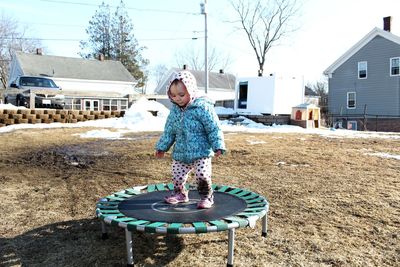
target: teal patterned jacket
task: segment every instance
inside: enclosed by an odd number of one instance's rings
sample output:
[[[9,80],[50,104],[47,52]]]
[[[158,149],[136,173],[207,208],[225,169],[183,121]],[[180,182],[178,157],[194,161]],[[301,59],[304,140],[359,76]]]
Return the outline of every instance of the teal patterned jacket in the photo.
[[[191,163],[200,158],[213,156],[215,151],[220,150],[223,154],[225,151],[225,146],[223,134],[220,128],[219,120],[211,100],[205,97],[196,98],[186,109],[181,109],[178,105],[174,104],[167,119],[163,133],[156,145],[156,150],[165,152],[169,150],[172,145],[174,145],[172,155],[172,159],[186,163]]]

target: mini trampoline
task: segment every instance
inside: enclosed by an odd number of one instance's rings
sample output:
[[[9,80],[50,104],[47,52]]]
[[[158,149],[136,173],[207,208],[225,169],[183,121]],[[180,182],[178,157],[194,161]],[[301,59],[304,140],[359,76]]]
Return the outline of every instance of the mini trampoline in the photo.
[[[200,197],[195,187],[188,186],[190,202],[186,203],[181,203],[174,205],[164,203],[164,197],[170,194],[173,189],[173,184],[161,184],[150,185],[133,187],[114,193],[99,200],[96,206],[96,215],[101,220],[103,239],[107,238],[106,224],[118,226],[125,229],[127,256],[127,265],[132,267],[134,263],[132,245],[132,232],[137,231],[150,233],[173,234],[208,233],[222,231],[228,231],[228,255],[227,266],[233,266],[233,257],[235,229],[248,226],[253,228],[257,220],[262,218],[262,236],[267,237],[267,216],[269,205],[268,201],[262,196],[249,190],[223,185],[213,185],[214,195],[214,206],[210,209],[197,209],[197,203]]]

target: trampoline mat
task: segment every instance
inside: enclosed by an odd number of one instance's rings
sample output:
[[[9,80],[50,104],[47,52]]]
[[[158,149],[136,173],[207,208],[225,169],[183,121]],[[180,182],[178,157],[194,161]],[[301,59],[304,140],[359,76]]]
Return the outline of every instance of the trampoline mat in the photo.
[[[226,193],[218,192],[214,192],[214,204],[212,208],[208,209],[197,209],[197,203],[201,200],[197,190],[189,190],[189,196],[190,200],[188,203],[168,204],[164,202],[164,197],[172,193],[169,191],[157,191],[134,196],[119,203],[118,208],[121,213],[128,217],[155,222],[178,223],[182,223],[203,222],[222,219],[222,218],[235,215],[245,210],[247,206],[246,201],[236,196]]]

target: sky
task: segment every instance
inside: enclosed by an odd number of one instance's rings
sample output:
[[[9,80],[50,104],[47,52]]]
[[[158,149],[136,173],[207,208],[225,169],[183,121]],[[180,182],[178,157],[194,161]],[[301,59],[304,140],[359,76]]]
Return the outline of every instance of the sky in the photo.
[[[322,72],[375,27],[383,28],[383,17],[392,16],[392,33],[400,36],[400,16],[396,11],[400,10],[400,0],[298,0],[301,5],[300,13],[295,22],[297,30],[268,52],[264,73],[274,73],[302,75],[307,85],[325,79]],[[134,28],[133,32],[140,46],[146,47],[142,55],[150,61],[149,70],[160,64],[170,67],[178,67],[175,57],[178,51],[192,48],[204,52],[204,40],[205,18],[200,13],[200,3],[205,0],[124,0],[125,5]],[[79,41],[89,38],[85,32],[91,18],[102,2],[110,5],[113,11],[121,0],[0,0],[1,13],[16,19],[21,25],[29,27],[26,36],[41,39],[44,46],[44,53],[49,55],[79,57]],[[223,56],[231,58],[231,63],[227,71],[239,77],[256,76],[258,68],[256,58],[243,30],[239,30],[233,22],[237,18],[228,0],[207,0],[208,51],[214,48]]]
[[[143,97],[134,103],[127,111],[123,117],[88,121],[75,123],[26,124],[18,124],[0,127],[0,139],[2,134],[18,130],[23,130],[28,131],[32,129],[55,128],[83,128],[82,134],[75,134],[82,138],[93,138],[114,140],[123,139],[130,139],[124,135],[133,132],[146,132],[163,131],[164,127],[169,111],[165,106],[155,101],[150,101]],[[306,135],[315,134],[328,138],[375,138],[400,140],[400,133],[380,132],[356,131],[341,129],[323,128],[309,129],[305,129],[298,126],[288,125],[277,125],[267,126],[242,117],[243,120],[241,125],[237,125],[228,120],[221,120],[221,127],[227,139],[229,134],[242,133],[248,133],[248,137],[246,140],[249,146],[262,144],[264,141],[259,140],[251,133],[285,133],[298,134],[299,141],[306,140]],[[368,148],[364,148],[360,153],[378,157],[400,160],[400,155],[396,154],[391,154],[381,151],[374,151]],[[216,107],[217,114],[232,114],[234,111],[228,108]],[[16,109],[18,108],[10,104],[0,104],[0,109]],[[158,111],[157,116],[154,116],[147,110]],[[95,127],[95,129],[84,130],[89,127]],[[278,164],[286,164],[281,162]]]

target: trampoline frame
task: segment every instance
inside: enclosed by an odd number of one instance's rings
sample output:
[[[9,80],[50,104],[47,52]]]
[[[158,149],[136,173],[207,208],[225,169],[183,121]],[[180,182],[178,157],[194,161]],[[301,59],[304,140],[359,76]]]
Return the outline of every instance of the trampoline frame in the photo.
[[[128,217],[119,211],[118,207],[119,203],[137,195],[158,191],[173,191],[173,183],[166,184],[162,183],[149,185],[132,187],[112,194],[99,200],[96,205],[96,216],[101,220],[102,232],[102,239],[108,238],[106,224],[108,224],[121,227],[125,229],[127,257],[127,265],[133,267],[134,263],[132,241],[132,233],[135,231],[151,233],[170,234],[196,234],[223,231],[228,231],[228,253],[227,266],[233,266],[235,230],[236,228],[249,227],[254,228],[257,220],[262,218],[262,236],[267,237],[267,215],[269,207],[269,203],[263,196],[248,190],[225,185],[219,185],[213,184],[212,187],[215,192],[227,193],[240,198],[245,201],[247,205],[246,209],[239,213],[232,216],[228,216],[218,220],[202,222],[182,223],[173,223],[150,221]],[[190,191],[190,187],[187,183],[186,188]]]

